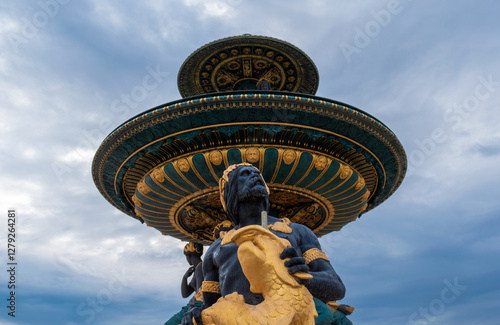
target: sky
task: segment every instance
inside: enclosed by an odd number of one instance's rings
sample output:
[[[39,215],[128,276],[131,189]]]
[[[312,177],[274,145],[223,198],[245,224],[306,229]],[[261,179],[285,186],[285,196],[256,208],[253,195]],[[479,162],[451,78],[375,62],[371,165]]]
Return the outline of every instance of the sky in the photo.
[[[311,57],[320,72],[318,95],[353,105],[375,116],[395,132],[408,153],[408,175],[392,197],[340,231],[323,236],[319,241],[348,290],[342,302],[356,308],[350,318],[354,324],[423,325],[481,324],[496,325],[500,317],[500,222],[500,172],[500,37],[500,2],[455,0],[265,1],[260,0],[82,1],[60,0],[21,1],[5,0],[0,5],[0,216],[1,269],[0,276],[0,324],[133,324],[162,324],[188,302],[180,296],[180,281],[188,266],[182,252],[184,242],[169,238],[118,211],[101,196],[91,178],[91,161],[102,140],[118,125],[145,110],[181,98],[177,88],[177,72],[185,58],[202,45],[217,39],[246,33],[276,37],[296,45]],[[16,208],[16,317],[9,316],[8,210]],[[157,77],[146,93],[136,91],[152,73]],[[127,96],[133,99],[126,104],[127,109],[115,109]]]

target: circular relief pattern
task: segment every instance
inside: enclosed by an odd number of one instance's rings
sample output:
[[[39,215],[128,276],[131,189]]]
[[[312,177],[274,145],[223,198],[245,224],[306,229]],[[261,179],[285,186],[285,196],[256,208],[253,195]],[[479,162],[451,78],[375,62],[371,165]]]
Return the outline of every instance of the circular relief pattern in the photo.
[[[218,166],[222,163],[223,158],[222,153],[218,150],[213,150],[215,151],[210,152],[209,157],[210,161],[213,165]]]
[[[255,60],[253,64],[255,69],[260,70],[269,68],[270,64],[267,61],[263,60]]]
[[[237,61],[231,61],[230,63],[226,64],[227,69],[232,71],[236,71],[240,69],[241,68],[241,64]]]
[[[283,156],[283,160],[286,165],[290,165],[294,160],[295,162],[296,156],[297,156],[295,151],[293,150],[287,149],[286,151],[285,149]]]
[[[277,61],[270,59],[269,52],[274,55],[274,51],[268,51],[266,54],[259,57],[254,53],[250,52],[251,56],[244,53],[249,51],[242,51],[243,53],[220,62],[220,64],[213,66],[209,64],[204,65],[205,69],[200,70],[197,81],[200,86],[205,86],[208,84],[216,91],[249,90],[256,90],[258,82],[262,80],[267,80],[270,84],[270,90],[277,90],[288,89],[294,92],[299,86],[298,81],[300,80],[296,73],[296,69],[289,68],[294,66],[289,64],[287,70]],[[285,86],[284,80],[289,81]],[[208,61],[213,64],[213,59]],[[293,79],[289,79],[292,75]],[[211,67],[207,70],[206,67]],[[209,83],[206,82],[210,79]]]
[[[259,161],[260,151],[256,148],[251,147],[246,150],[246,157],[247,161],[251,163],[255,163]]]
[[[189,161],[188,163],[187,159],[182,158],[177,161],[177,166],[180,171],[184,172],[188,172],[190,168],[189,165]]]
[[[239,90],[257,90],[259,81],[265,80],[269,82],[269,90],[287,91],[314,94],[317,90],[319,78],[317,70],[313,62],[303,51],[291,44],[274,38],[249,35],[243,35],[224,39],[207,44],[196,51],[186,59],[179,72],[178,79],[179,89],[183,97],[187,97],[212,92],[219,92]]]

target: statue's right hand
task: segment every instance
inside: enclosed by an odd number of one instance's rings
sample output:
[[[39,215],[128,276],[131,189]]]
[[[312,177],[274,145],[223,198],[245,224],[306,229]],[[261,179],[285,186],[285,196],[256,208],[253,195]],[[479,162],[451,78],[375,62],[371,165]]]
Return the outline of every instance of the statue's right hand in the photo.
[[[192,265],[186,272],[184,276],[185,278],[186,276],[186,278],[190,276],[194,273],[195,269],[194,265],[193,267]]]
[[[201,314],[201,309],[198,307],[194,307],[189,310],[189,311],[185,313],[182,320],[181,325],[201,325],[203,324]]]
[[[309,266],[306,264],[306,260],[302,256],[298,256],[297,250],[293,247],[289,247],[284,249],[280,256],[281,260],[282,259],[290,258],[283,264],[288,268],[288,272],[293,275],[295,274],[301,276],[296,276],[296,279],[299,284],[305,284],[308,279],[312,278],[312,276],[308,275],[309,270]]]

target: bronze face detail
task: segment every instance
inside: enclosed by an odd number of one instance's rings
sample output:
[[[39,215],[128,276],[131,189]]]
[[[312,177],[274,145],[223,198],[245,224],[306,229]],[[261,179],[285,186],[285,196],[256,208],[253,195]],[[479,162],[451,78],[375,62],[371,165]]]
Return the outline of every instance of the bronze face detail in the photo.
[[[286,165],[288,165],[292,163],[296,158],[296,152],[292,150],[285,150],[283,156],[283,160]]]
[[[247,161],[251,163],[255,163],[255,162],[259,161],[260,152],[259,151],[257,148],[248,148],[245,153],[246,155]]]
[[[178,167],[180,171],[184,172],[188,172],[190,168],[189,166],[189,162],[184,158],[180,159],[179,159],[177,163],[177,167]]]
[[[221,164],[223,159],[221,151],[215,150],[211,152],[210,151],[209,157],[210,161],[213,165],[218,166]]]
[[[322,170],[326,167],[328,162],[326,157],[324,156],[319,156],[316,161],[315,166],[316,170]]]

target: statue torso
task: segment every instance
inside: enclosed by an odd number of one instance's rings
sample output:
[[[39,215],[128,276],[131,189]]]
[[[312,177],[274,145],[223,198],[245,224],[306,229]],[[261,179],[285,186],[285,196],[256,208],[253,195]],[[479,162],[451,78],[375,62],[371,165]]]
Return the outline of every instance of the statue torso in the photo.
[[[218,268],[220,287],[222,296],[235,292],[243,295],[247,303],[252,304],[259,304],[263,299],[261,295],[250,292],[250,285],[244,274],[238,259],[237,253],[238,247],[234,242],[221,245],[220,239],[214,242],[213,257],[214,265]],[[289,241],[291,245],[297,249],[298,256],[301,256],[304,250],[309,248],[307,244],[308,240],[304,236],[304,231],[299,228],[304,226],[291,223],[290,226],[293,232],[287,233],[270,229],[276,235]],[[280,219],[272,218],[274,221]],[[311,235],[315,237],[311,231]]]

